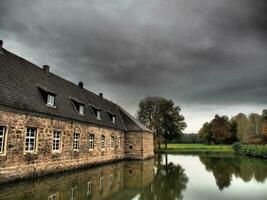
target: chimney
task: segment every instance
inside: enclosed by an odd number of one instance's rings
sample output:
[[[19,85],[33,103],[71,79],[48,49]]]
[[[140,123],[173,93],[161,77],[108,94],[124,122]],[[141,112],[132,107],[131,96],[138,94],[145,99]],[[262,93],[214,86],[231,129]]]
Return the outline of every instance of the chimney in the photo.
[[[50,67],[47,65],[43,65],[43,71],[48,74],[50,70]]]
[[[78,85],[82,90],[83,88],[83,82],[79,82]]]
[[[103,93],[99,93],[99,95],[102,99],[103,97]]]

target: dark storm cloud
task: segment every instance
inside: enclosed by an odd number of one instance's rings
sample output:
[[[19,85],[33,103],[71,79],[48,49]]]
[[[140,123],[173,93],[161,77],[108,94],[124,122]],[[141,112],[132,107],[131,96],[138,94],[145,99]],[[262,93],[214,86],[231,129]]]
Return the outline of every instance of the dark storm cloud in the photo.
[[[182,104],[217,105],[247,104],[266,105],[267,93],[267,0],[261,0],[142,0],[91,0],[65,1],[61,0],[53,1],[20,1],[0,0],[0,37],[4,40],[7,47],[10,41],[14,50],[40,65],[47,64],[51,65],[52,71],[76,82],[83,80],[88,88],[97,91],[101,90],[117,102],[130,107],[136,106],[136,102],[146,95],[157,95],[169,97]]]

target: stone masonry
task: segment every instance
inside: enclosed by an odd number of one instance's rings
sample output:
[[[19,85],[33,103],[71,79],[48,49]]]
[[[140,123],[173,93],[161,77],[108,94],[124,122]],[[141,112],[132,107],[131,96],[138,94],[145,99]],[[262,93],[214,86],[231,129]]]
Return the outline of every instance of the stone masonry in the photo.
[[[117,160],[128,159],[144,159],[154,156],[153,147],[153,134],[141,132],[125,132],[121,130],[114,130],[102,127],[79,123],[73,121],[59,120],[52,117],[42,117],[11,112],[6,112],[0,111],[0,125],[6,127],[7,134],[4,154],[0,154],[0,182],[5,182],[23,178],[53,173],[57,173],[63,171]],[[37,141],[36,143],[37,149],[35,153],[25,153],[24,149],[26,132],[28,127],[32,127],[37,128]],[[53,133],[56,129],[62,132],[61,151],[57,153],[52,152]],[[80,133],[79,151],[73,151],[72,147],[73,141],[73,133]],[[88,148],[88,134],[94,134],[94,149],[90,151]],[[101,149],[100,138],[105,135],[105,148]],[[115,138],[114,148],[111,148],[111,135]],[[121,144],[117,141],[121,137]]]

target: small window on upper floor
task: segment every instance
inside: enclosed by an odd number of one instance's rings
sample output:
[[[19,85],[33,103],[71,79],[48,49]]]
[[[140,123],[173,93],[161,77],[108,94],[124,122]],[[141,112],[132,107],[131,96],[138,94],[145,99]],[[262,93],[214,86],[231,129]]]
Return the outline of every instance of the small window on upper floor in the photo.
[[[47,104],[48,106],[52,106],[52,108],[55,104],[55,96],[51,94],[48,94],[47,97]]]
[[[93,106],[91,106],[92,109],[95,115],[96,119],[101,120],[101,110],[100,109]]]
[[[56,96],[55,92],[54,92],[50,90],[45,87],[41,86],[36,86],[38,87],[42,97],[46,105],[50,107],[55,107]]]
[[[79,107],[79,114],[84,115],[84,105],[80,104]]]
[[[85,104],[77,100],[78,99],[71,98],[71,99],[76,110],[80,115],[84,115],[85,113]]]
[[[114,123],[115,125],[116,121],[116,117],[114,116],[112,116],[112,123]]]
[[[109,115],[111,121],[113,121],[111,122],[115,124],[116,122],[116,118],[115,114],[113,114],[109,112],[108,111],[108,115]]]

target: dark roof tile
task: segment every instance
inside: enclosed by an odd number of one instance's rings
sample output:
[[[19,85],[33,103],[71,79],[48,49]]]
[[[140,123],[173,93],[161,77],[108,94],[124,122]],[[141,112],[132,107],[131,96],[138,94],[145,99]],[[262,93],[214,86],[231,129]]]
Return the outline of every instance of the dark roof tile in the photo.
[[[0,56],[0,105],[2,105],[24,110],[52,115],[71,119],[115,128],[123,130],[143,130],[147,131],[148,129],[142,125],[128,113],[123,109],[115,104],[85,89],[81,89],[79,86],[52,73],[47,73],[41,68],[20,57],[13,54],[3,48],[3,52]],[[42,90],[56,94],[55,108],[52,108],[46,105],[43,99],[39,88],[44,89]],[[85,106],[85,115],[83,116],[78,113],[73,104],[70,97],[78,102],[83,102]],[[92,112],[91,106],[98,108],[102,111],[101,120],[97,120]],[[113,113],[116,117],[116,122],[114,125],[106,112]]]

